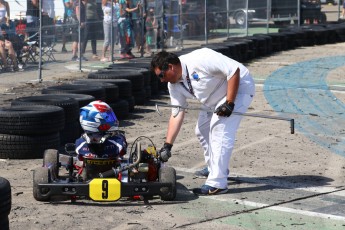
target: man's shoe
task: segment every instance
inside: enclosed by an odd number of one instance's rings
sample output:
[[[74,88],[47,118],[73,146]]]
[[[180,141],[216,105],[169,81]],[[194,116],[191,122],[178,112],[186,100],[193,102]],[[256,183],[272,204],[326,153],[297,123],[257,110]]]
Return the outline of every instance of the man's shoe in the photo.
[[[207,178],[209,174],[208,168],[207,166],[205,167],[204,168],[200,170],[195,172],[194,175],[194,177],[199,178]]]
[[[73,56],[71,59],[71,61],[77,61],[78,59],[78,57],[77,56]]]
[[[206,185],[203,185],[199,188],[197,188],[193,189],[193,193],[196,195],[202,196],[215,195],[224,194],[228,192],[228,188],[221,189]]]
[[[61,52],[63,53],[67,53],[68,52],[66,48],[64,47],[63,46]]]

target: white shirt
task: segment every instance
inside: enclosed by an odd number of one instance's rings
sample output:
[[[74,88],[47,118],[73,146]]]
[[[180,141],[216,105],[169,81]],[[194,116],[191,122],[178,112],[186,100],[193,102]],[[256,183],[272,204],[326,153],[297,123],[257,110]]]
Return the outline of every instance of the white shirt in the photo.
[[[172,105],[187,106],[187,99],[196,99],[201,102],[205,106],[214,109],[219,102],[226,97],[227,91],[227,82],[234,74],[238,67],[240,70],[240,82],[238,92],[238,94],[244,94],[255,95],[255,86],[254,81],[250,74],[248,69],[244,65],[213,50],[208,48],[202,48],[181,56],[179,58],[181,62],[182,70],[182,79],[176,83],[168,83],[168,87]],[[194,95],[190,91],[190,87],[187,80],[187,68],[188,70],[189,76]],[[186,86],[182,87],[181,81]]]
[[[104,22],[109,23],[111,22],[111,3],[107,2],[105,6],[102,7],[103,12],[104,16]],[[113,22],[117,22],[118,18],[118,16],[120,8],[119,4],[114,2],[113,7]]]

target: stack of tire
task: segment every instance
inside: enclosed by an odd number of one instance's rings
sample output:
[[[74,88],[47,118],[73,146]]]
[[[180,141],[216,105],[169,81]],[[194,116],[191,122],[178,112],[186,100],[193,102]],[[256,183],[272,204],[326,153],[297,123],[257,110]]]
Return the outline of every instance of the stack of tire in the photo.
[[[0,177],[0,228],[4,230],[8,230],[9,228],[9,220],[8,215],[10,214],[11,206],[11,202],[12,198],[11,193],[11,188],[10,184],[8,180],[2,177]]]
[[[50,104],[38,105],[35,103],[20,103],[20,98],[13,101],[13,106],[0,108],[0,158],[7,159],[27,159],[42,158],[45,149],[52,148],[58,148],[60,145],[60,133],[63,129],[65,125],[65,117],[64,110],[60,107]]]
[[[143,71],[144,76],[147,75],[149,79],[149,85],[146,85],[146,91],[148,86],[150,86],[151,90],[151,95],[154,96],[158,95],[159,93],[159,84],[160,84],[158,79],[155,75],[150,69],[150,63],[149,63],[146,61],[142,61],[142,59],[136,59],[138,60],[132,62],[132,60],[130,60],[130,62],[121,63],[117,63],[109,65],[109,69],[110,68],[116,69],[124,67],[129,68],[138,68],[140,72],[141,71],[144,69],[144,73]]]
[[[124,68],[115,68],[117,69],[111,68],[105,68],[88,74],[88,79],[99,79],[103,80],[116,79],[125,79],[131,81],[132,95],[134,97],[134,101],[135,105],[142,105],[146,103],[147,101],[146,89],[145,88],[145,83],[149,83],[147,82],[149,81],[144,79],[148,79],[148,76],[144,76],[143,72],[142,71],[138,71],[138,69]],[[120,92],[120,96],[124,99],[122,94]]]
[[[122,99],[121,100],[119,96],[120,92],[120,87],[114,83],[110,82],[95,81],[91,81],[88,79],[81,79],[73,82],[72,83],[72,84],[81,85],[88,85],[86,86],[93,85],[100,86],[104,88],[106,93],[104,102],[105,101],[112,108],[116,115],[118,119],[122,120],[127,118],[129,114],[129,102],[126,100]],[[133,103],[132,102],[134,108],[134,101]]]
[[[77,101],[73,98],[62,95],[39,95],[35,96],[23,97],[15,99],[11,103],[11,105],[14,106],[20,105],[29,107],[35,105],[41,105],[46,106],[51,105],[56,106],[62,108],[63,113],[64,117],[63,124],[58,133],[60,141],[60,145],[63,146],[67,143],[74,143],[76,139],[80,136],[79,111],[79,105]],[[42,124],[43,128],[48,130],[50,125],[49,122],[55,122],[52,117],[46,117],[42,119]],[[44,145],[44,141],[40,141],[38,145]],[[43,151],[40,155],[40,159],[43,155]],[[43,150],[49,148],[45,147]],[[36,130],[33,127],[32,130]],[[53,130],[49,131],[52,132]]]
[[[134,97],[132,96],[132,92],[131,81],[124,79],[79,79],[72,82],[72,84],[81,85],[98,85],[106,88],[106,98],[104,101],[108,103],[114,111],[117,116],[120,120],[127,118],[130,112],[134,110],[135,103],[134,102]]]

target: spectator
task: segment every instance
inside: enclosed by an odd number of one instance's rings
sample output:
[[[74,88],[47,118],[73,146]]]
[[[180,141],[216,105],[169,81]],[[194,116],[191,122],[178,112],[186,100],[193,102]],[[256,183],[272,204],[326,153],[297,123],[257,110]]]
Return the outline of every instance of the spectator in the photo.
[[[9,27],[10,19],[10,7],[8,2],[3,0],[0,0],[0,25],[5,24],[7,24]],[[7,18],[6,16],[7,14]]]
[[[154,8],[150,7],[149,12],[146,19],[146,47],[147,53],[151,54],[152,55],[154,53],[151,53],[151,48],[155,48],[157,34],[157,30],[158,26],[155,15],[154,14]]]
[[[139,4],[139,9],[136,11],[132,12],[132,18],[133,32],[135,44],[138,52],[141,52],[143,47],[145,43],[145,30],[146,10],[146,0],[132,0],[131,3],[131,7],[134,7]]]
[[[118,0],[115,0],[113,4],[113,22],[111,22],[111,17],[112,19],[111,12],[112,9],[111,4],[112,0],[102,0],[102,8],[104,16],[103,20],[104,40],[102,54],[101,61],[104,62],[109,61],[109,58],[105,56],[108,50],[110,44],[112,52],[111,55],[114,53],[114,43],[118,44],[119,36],[118,27],[119,9],[119,5]],[[111,41],[111,27],[113,24],[113,41]]]
[[[131,3],[130,0],[121,0],[119,1],[120,9],[119,28],[120,38],[121,48],[121,52],[120,57],[122,58],[126,58],[131,59],[135,57],[132,53],[131,51],[133,47],[133,34],[132,17],[131,13],[138,10],[140,6],[140,3],[137,4],[135,8],[130,8]]]
[[[97,11],[97,7],[96,0],[88,0],[87,4],[86,5],[86,29],[87,33],[85,41],[83,44],[83,53],[85,53],[86,47],[89,39],[90,41],[91,39],[91,43],[92,53],[93,54],[92,58],[98,60],[99,58],[97,54],[97,32],[99,31],[97,23],[99,19]]]
[[[27,4],[26,19],[27,23],[26,27],[27,31],[26,31],[29,38],[29,40],[38,40],[38,36],[37,34],[38,30],[39,16],[39,4],[38,0],[27,0]]]
[[[342,6],[342,15],[339,17],[342,19],[344,19],[345,15],[345,0],[344,0]]]
[[[54,27],[55,19],[55,7],[54,0],[45,0],[43,1],[42,2],[42,39],[46,44],[50,46],[54,41],[56,39],[52,38],[48,38],[44,36],[46,35],[50,36],[55,34],[55,25]]]
[[[9,30],[9,28],[6,24],[4,25],[5,24],[1,25],[0,45],[0,54],[4,72],[17,71],[19,70],[17,59],[17,57],[13,44],[10,40],[10,37],[8,33],[7,35],[7,30]],[[13,67],[13,68],[10,67],[8,62],[7,59],[7,54],[11,60]]]
[[[67,32],[66,22],[67,18],[67,14],[66,10],[67,11],[64,0],[62,0],[62,2],[64,6],[64,12],[62,24],[62,35],[61,33],[62,39],[62,47],[61,52],[64,53],[68,52],[66,48],[66,37],[67,37],[65,33]]]
[[[79,0],[74,1],[74,9],[72,14],[72,18],[79,23],[80,29],[80,46],[81,52],[82,50],[83,44],[85,40],[86,34],[86,8],[87,0],[81,0],[81,1],[79,5]],[[88,60],[84,57],[82,51],[80,57],[78,57],[79,43],[79,37],[78,30],[73,30],[72,33],[72,42],[73,40],[72,47],[72,61],[79,61],[79,59],[83,59],[81,60],[87,61]]]

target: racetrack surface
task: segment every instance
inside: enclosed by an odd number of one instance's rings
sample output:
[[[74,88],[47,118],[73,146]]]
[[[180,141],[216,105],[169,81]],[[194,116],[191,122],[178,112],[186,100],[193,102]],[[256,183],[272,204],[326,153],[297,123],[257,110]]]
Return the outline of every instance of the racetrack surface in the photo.
[[[41,159],[27,160],[0,159],[0,176],[7,178],[12,186],[12,209],[9,216],[11,229],[64,229],[72,227],[76,229],[250,229],[345,229],[345,160],[340,148],[344,143],[344,115],[342,110],[345,101],[344,56],[345,43],[311,47],[277,53],[269,57],[260,58],[246,64],[256,80],[256,95],[248,112],[296,118],[296,134],[290,134],[289,122],[249,117],[244,117],[239,130],[233,155],[230,163],[229,190],[227,194],[210,197],[197,197],[191,193],[192,189],[203,184],[204,180],[193,178],[193,172],[204,165],[202,150],[194,134],[197,111],[188,111],[181,131],[173,148],[173,156],[167,164],[176,168],[178,185],[177,198],[172,202],[163,202],[158,197],[147,203],[123,199],[112,203],[104,203],[80,200],[75,203],[67,201],[41,202],[35,201],[32,195],[32,170],[43,163]],[[120,126],[125,132],[130,146],[138,136],[147,136],[160,148],[164,141],[170,109],[161,107],[162,116],[156,114],[154,106],[156,102],[169,103],[168,95],[164,94],[143,106],[138,106],[128,119],[121,121]],[[42,85],[32,82],[8,91],[2,95],[2,104],[6,105],[15,97],[37,94]],[[49,85],[59,81],[69,81],[67,73],[64,77],[54,78],[53,74],[42,84]],[[197,107],[198,103],[190,102],[190,106]]]

